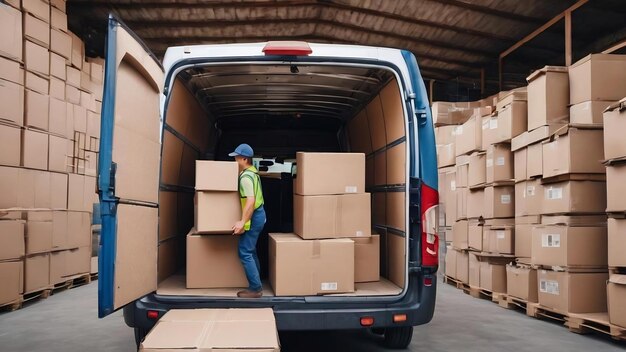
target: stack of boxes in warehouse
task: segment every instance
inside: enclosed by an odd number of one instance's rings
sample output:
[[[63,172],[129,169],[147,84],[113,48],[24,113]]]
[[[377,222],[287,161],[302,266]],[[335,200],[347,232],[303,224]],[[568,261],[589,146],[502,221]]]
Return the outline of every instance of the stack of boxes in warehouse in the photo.
[[[621,132],[624,127],[624,101],[617,103],[626,93],[626,57],[618,55],[590,55],[568,68],[547,66],[528,77],[529,87],[497,95],[496,112],[482,120],[482,149],[475,143],[470,147],[458,148],[471,120],[465,123],[460,134],[456,133],[457,154],[473,153],[466,159],[460,155],[456,160],[456,218],[453,247],[460,250],[469,249],[469,259],[453,249],[446,257],[446,275],[465,285],[494,293],[505,293],[509,302],[514,301],[566,315],[608,312],[612,323],[624,328],[626,316],[623,303],[626,292],[625,263],[622,258],[624,245],[622,224],[626,207],[623,199],[626,193],[622,180],[624,175],[626,150]],[[469,193],[466,206],[459,190],[467,172]],[[449,192],[447,177],[441,176],[443,192]],[[446,213],[453,201],[446,195],[443,199]],[[467,276],[461,270],[466,259],[469,270]],[[605,211],[609,214],[608,247],[607,251],[607,221]],[[467,224],[462,219],[463,209],[467,209]],[[609,279],[607,264],[613,274]],[[472,139],[480,132],[473,130]],[[607,279],[609,303],[607,308]]]
[[[4,143],[0,155],[0,225],[3,237],[10,238],[4,256],[0,256],[0,279],[4,286],[0,296],[0,306],[10,303],[21,304],[23,295],[32,296],[68,282],[77,275],[88,274],[91,270],[91,215],[96,198],[95,181],[100,119],[99,114],[102,89],[103,66],[101,61],[85,62],[83,43],[68,32],[64,1],[29,1],[8,1],[8,5],[0,5],[0,122],[0,134]]]

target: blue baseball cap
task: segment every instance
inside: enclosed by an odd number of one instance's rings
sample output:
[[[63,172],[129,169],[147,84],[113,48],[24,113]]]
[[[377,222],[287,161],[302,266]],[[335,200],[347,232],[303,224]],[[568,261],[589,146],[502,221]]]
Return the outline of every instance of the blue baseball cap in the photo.
[[[233,152],[228,155],[231,157],[240,156],[252,158],[254,155],[253,149],[247,144],[240,144]]]

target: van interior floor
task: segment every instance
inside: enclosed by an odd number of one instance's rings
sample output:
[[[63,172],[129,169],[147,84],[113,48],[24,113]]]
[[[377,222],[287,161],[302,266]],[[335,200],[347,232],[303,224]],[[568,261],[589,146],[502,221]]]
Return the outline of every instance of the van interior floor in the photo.
[[[156,293],[159,295],[172,296],[191,296],[236,297],[237,292],[243,288],[210,288],[192,289],[186,288],[186,278],[184,273],[178,273],[171,276],[162,281],[159,285]],[[382,276],[378,282],[355,283],[355,292],[351,293],[335,294],[328,295],[330,296],[389,296],[401,294],[402,289]],[[270,285],[268,280],[263,280],[264,296],[274,296],[274,293]]]

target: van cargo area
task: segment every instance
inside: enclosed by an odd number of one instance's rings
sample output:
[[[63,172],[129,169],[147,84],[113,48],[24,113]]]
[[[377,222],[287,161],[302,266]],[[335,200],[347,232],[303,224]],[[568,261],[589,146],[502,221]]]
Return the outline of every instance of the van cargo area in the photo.
[[[380,282],[356,283],[354,293],[333,295],[348,296],[388,296],[402,294],[407,278],[407,208],[406,191],[407,177],[406,108],[397,77],[391,69],[381,66],[333,63],[270,63],[256,62],[251,64],[205,65],[184,67],[178,72],[163,113],[162,153],[159,200],[158,254],[158,281],[157,296],[236,297],[237,289],[187,289],[185,283],[185,237],[194,223],[194,193],[196,160],[232,160],[227,156],[239,143],[247,143],[253,146],[256,156],[280,160],[295,159],[297,152],[360,152],[366,155],[366,191],[371,193],[372,234],[380,233]],[[257,245],[264,285],[264,299],[272,300],[273,292],[268,282],[268,233],[293,232],[293,178],[291,173],[261,173],[267,221]],[[208,267],[204,270],[220,270],[220,267]]]

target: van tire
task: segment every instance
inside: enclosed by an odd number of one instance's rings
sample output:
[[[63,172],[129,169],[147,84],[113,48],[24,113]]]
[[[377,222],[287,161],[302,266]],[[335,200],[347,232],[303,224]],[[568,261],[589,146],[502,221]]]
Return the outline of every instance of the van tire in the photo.
[[[386,328],[384,336],[384,343],[387,348],[396,349],[406,349],[409,345],[412,339],[413,329],[412,325],[407,327],[402,327]]]
[[[135,327],[134,330],[134,335],[137,348],[139,350],[140,347],[147,334],[147,333],[145,330],[145,329]]]

